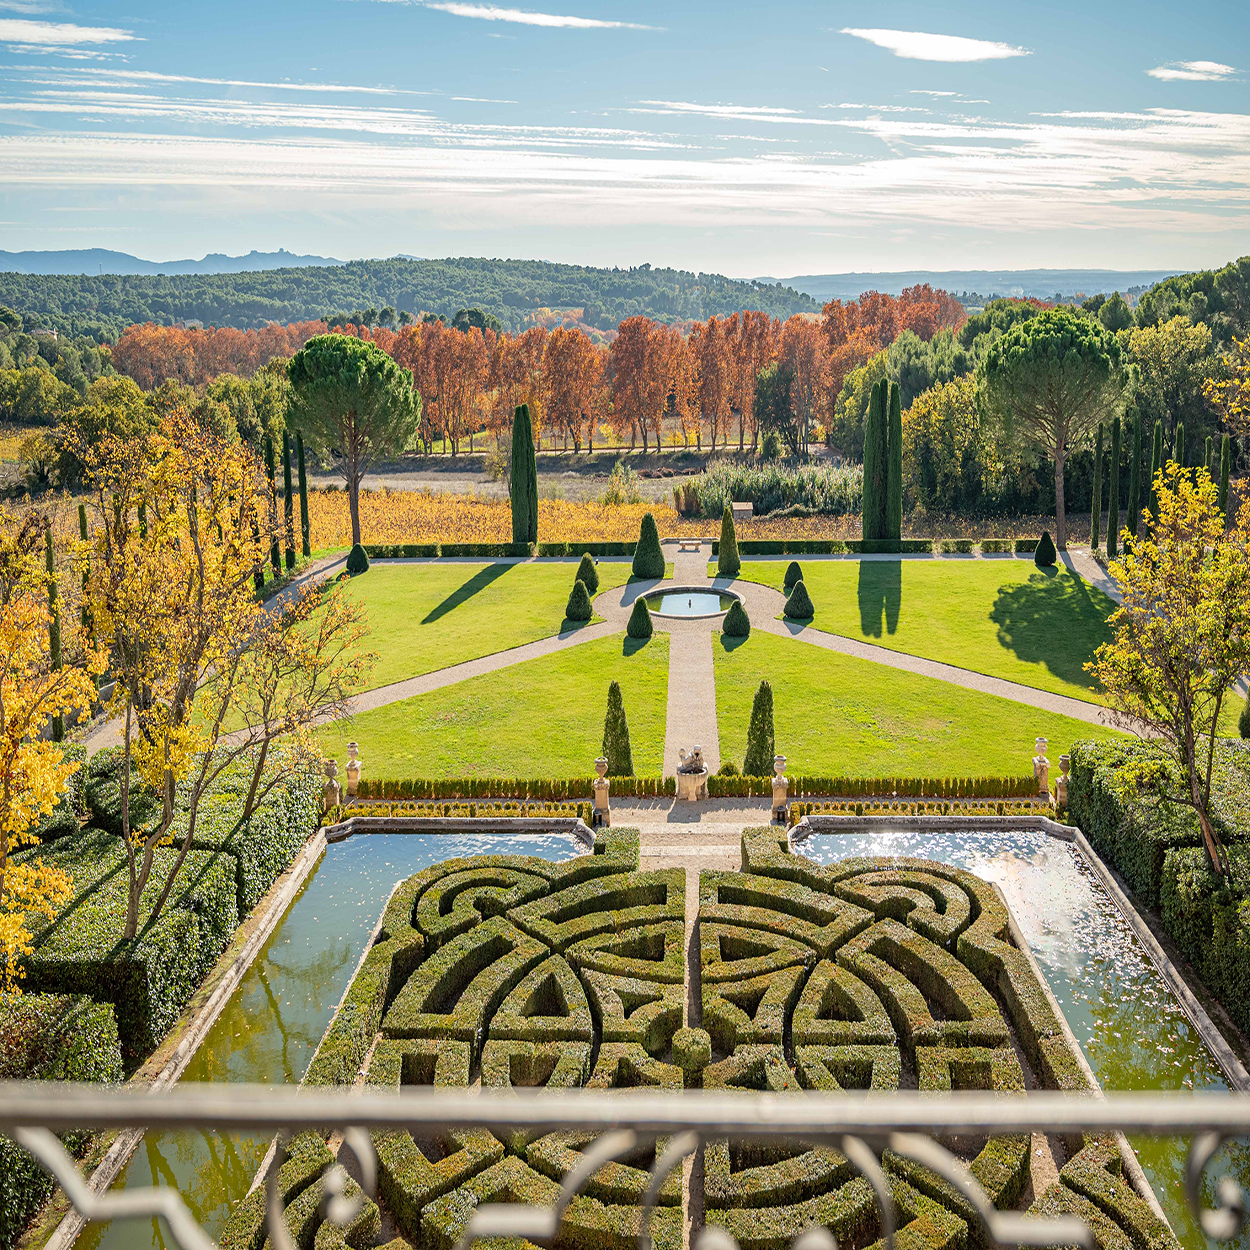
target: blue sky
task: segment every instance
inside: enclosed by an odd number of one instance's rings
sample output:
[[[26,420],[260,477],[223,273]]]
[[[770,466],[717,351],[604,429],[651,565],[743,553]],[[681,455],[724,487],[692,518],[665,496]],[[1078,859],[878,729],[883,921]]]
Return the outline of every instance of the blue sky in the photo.
[[[1195,268],[1250,252],[1250,17],[1244,3],[985,4],[777,3],[765,6],[541,0],[526,8],[467,0],[219,0],[214,4],[0,0],[0,249],[108,247],[155,259],[282,248],[345,258],[386,255],[535,257],[596,265],[664,264],[750,276],[863,270],[1032,267]]]

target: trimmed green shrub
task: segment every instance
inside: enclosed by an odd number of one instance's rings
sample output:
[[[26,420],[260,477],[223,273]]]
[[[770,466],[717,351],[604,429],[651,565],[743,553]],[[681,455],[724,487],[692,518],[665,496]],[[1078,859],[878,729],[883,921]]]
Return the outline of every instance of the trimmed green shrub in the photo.
[[[346,565],[346,571],[353,576],[361,574],[367,571],[369,567],[369,558],[362,544],[354,544],[347,558]]]
[[[974,547],[974,542],[970,539],[943,539],[933,545],[944,554],[972,554]]]
[[[585,584],[579,579],[575,581],[566,606],[565,616],[568,621],[583,622],[591,620],[593,616],[593,610],[590,596]]]
[[[574,580],[583,582],[589,594],[593,596],[599,589],[599,578],[593,556],[588,552],[582,555]]]
[[[740,600],[735,600],[727,612],[722,625],[722,633],[729,637],[748,637],[750,632],[750,620],[745,608]]]
[[[783,581],[783,587],[787,594],[793,589],[794,585],[803,579],[803,575],[800,564],[796,561],[791,561],[788,565],[786,569]]]
[[[619,683],[614,679],[609,686],[601,754],[608,759],[608,776],[632,776],[634,771],[628,724]]]
[[[641,522],[639,539],[633,554],[632,572],[635,577],[642,579],[663,579],[665,575],[665,562],[653,513],[647,512]]]
[[[1034,554],[1035,563],[1039,568],[1052,567],[1056,564],[1057,553],[1049,532],[1044,530],[1037,544]]]
[[[718,576],[728,578],[736,578],[740,570],[740,560],[737,547],[735,529],[731,505],[726,503],[722,515],[721,532],[718,550]]]
[[[784,607],[784,617],[799,620],[808,620],[814,616],[814,608],[803,581],[799,580],[789,594]]]
[[[884,537],[897,543],[901,538],[903,503],[903,489],[902,476],[903,470],[901,392],[898,383],[890,383],[887,440],[887,460]]]
[[[515,408],[512,438],[512,451],[510,475],[510,490],[513,544],[537,542],[537,525],[538,499],[536,457],[530,413],[527,403]]]
[[[774,704],[772,687],[767,680],[762,680],[754,697],[748,732],[746,751],[744,757],[743,772],[748,776],[766,777],[772,774],[775,754],[774,729]]]
[[[627,625],[626,632],[628,637],[638,640],[646,639],[651,637],[654,629],[650,611],[644,598],[640,596],[635,600]]]
[[[730,760],[725,760],[721,764],[717,771],[716,775],[720,777],[735,777],[740,776],[740,771],[736,763]]]
[[[863,451],[863,489],[862,536],[865,541],[886,539],[886,501],[888,462],[888,380],[883,380],[873,385],[865,427]]]
[[[680,1028],[674,1035],[672,1041],[672,1054],[674,1063],[682,1069],[685,1088],[698,1088],[702,1086],[702,1072],[712,1060],[711,1038],[708,1032],[701,1028]]]

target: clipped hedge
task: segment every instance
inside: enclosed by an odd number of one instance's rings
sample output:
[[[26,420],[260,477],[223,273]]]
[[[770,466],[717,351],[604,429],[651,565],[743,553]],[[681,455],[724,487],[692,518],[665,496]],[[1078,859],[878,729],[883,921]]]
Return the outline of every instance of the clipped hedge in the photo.
[[[115,1083],[123,1079],[123,1066],[115,1014],[110,1003],[96,1003],[86,996],[54,995],[27,993],[18,998],[0,997],[0,1080],[50,1080]],[[0,1135],[0,1248],[7,1250],[16,1242],[27,1220],[44,1202],[53,1189],[53,1180],[37,1161],[6,1136]],[[71,1154],[80,1154],[90,1136],[80,1131],[60,1134]]]
[[[633,557],[636,543],[631,542],[605,541],[597,542],[541,542],[536,545],[537,557],[558,558],[589,554],[596,557]]]
[[[358,790],[358,800],[385,800],[506,799],[549,802],[593,799],[592,779],[589,775],[572,778],[501,778],[479,777],[444,779],[416,778],[362,778]],[[612,776],[610,793],[615,797],[670,797],[676,793],[674,777]]]
[[[534,554],[534,545],[529,543],[445,543],[415,544],[365,544],[364,550],[369,559],[456,558],[528,558]]]
[[[321,818],[322,825],[334,825],[355,816],[470,819],[487,818],[525,818],[580,819],[589,826],[595,807],[592,801],[560,804],[540,801],[532,803],[524,801],[473,802],[435,801],[392,802],[366,800],[345,806],[337,806],[326,809]]]
[[[1030,797],[1037,795],[1037,781],[1033,776],[1001,777],[866,777],[826,776],[794,774],[789,776],[788,796],[792,799],[805,796],[861,798],[901,798],[924,797],[945,799]],[[759,777],[714,775],[708,777],[709,797],[771,797],[772,777]]]

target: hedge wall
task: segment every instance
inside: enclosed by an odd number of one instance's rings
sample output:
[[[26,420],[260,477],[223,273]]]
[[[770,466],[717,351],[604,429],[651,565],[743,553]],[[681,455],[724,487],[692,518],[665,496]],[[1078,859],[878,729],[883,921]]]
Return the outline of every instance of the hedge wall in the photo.
[[[592,798],[592,779],[586,775],[572,778],[501,778],[479,777],[443,779],[417,778],[364,778],[359,784],[358,795],[359,799],[415,800],[476,799],[480,798],[540,801],[574,801]],[[674,777],[611,777],[611,794],[615,797],[642,797],[671,796],[676,793]]]
[[[1004,798],[1033,796],[1038,793],[1037,780],[1031,776],[1000,777],[870,777],[825,776],[795,774],[788,777],[788,795],[792,799],[804,796],[855,797],[925,797],[955,799],[982,797]],[[772,778],[712,775],[708,777],[709,796],[714,797],[771,797]]]
[[[1035,551],[1038,539],[981,539],[827,540],[810,539],[738,540],[739,553],[744,556],[754,556],[884,553],[910,554],[949,553],[972,553],[978,545],[982,553],[1005,553],[1030,554]],[[719,539],[712,541],[712,556],[719,555]]]

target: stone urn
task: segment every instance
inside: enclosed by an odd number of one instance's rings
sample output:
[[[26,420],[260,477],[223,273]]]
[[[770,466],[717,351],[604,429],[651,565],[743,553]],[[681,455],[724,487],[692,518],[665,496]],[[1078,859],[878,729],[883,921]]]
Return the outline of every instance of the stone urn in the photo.
[[[348,744],[349,758],[346,767],[347,784],[346,789],[347,796],[353,798],[357,796],[362,769],[362,762],[358,755],[359,747],[355,741]]]
[[[596,777],[593,783],[594,803],[593,823],[597,827],[610,825],[609,782],[607,777],[608,759],[602,755],[595,760]]]
[[[772,780],[772,812],[774,821],[785,823],[788,807],[788,780],[784,775],[786,763],[786,756],[779,754],[774,756],[774,776]]]
[[[677,771],[677,797],[679,801],[696,801],[709,798],[707,784],[708,770],[704,761],[701,746],[696,744],[689,753],[685,749],[678,750],[681,763]]]
[[[1035,755],[1033,759],[1033,772],[1039,787],[1038,794],[1043,797],[1049,797],[1049,773],[1050,763],[1047,757],[1048,739],[1040,736],[1035,739]]]
[[[1060,773],[1055,786],[1054,801],[1057,807],[1067,807],[1067,793],[1069,780],[1070,758],[1069,754],[1062,754],[1059,758]]]
[[[338,765],[336,759],[328,759],[324,765],[324,772],[326,779],[322,793],[322,810],[325,811],[340,804],[342,796],[340,784],[337,779],[338,773]]]

